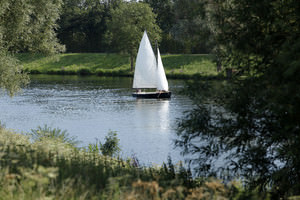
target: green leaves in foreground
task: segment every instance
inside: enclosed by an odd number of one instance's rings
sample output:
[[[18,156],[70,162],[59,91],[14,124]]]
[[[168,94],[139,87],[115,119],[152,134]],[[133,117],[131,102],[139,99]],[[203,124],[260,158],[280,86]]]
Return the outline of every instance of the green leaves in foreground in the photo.
[[[105,142],[103,144],[99,141],[98,141],[94,144],[89,144],[88,149],[89,152],[96,152],[94,153],[100,152],[105,156],[111,156],[109,157],[117,156],[120,151],[121,151],[119,143],[119,140],[115,131],[109,131],[109,132],[105,138]]]
[[[199,173],[207,175],[208,172],[223,173],[224,177],[228,175],[243,177],[253,189],[259,186],[262,192],[272,188],[272,199],[287,199],[288,196],[300,194],[300,161],[299,157],[300,135],[300,50],[300,5],[298,0],[282,1],[278,0],[270,1],[249,1],[245,0],[233,1],[224,1],[214,0],[211,6],[212,25],[215,29],[215,38],[219,44],[220,52],[218,56],[223,66],[229,70],[234,69],[231,79],[218,90],[210,84],[197,82],[185,89],[196,105],[194,110],[188,113],[180,123],[178,132],[179,138],[177,145],[183,148],[183,152],[194,154],[190,161],[196,165]],[[219,157],[220,162],[218,167],[216,161]]]
[[[28,52],[48,54],[52,54],[64,51],[65,47],[58,42],[55,31],[57,27],[56,21],[59,17],[60,12],[60,8],[63,2],[62,0],[35,0],[31,1],[25,0],[14,1],[8,0],[1,0],[0,7],[0,88],[11,96],[17,92],[29,82],[28,76],[22,72],[22,67],[13,56],[14,53],[19,52]]]
[[[41,141],[45,139],[52,139],[60,141],[60,142],[69,144],[73,146],[76,146],[78,143],[78,141],[76,141],[76,138],[69,135],[66,130],[62,130],[58,128],[53,128],[49,127],[46,125],[43,126],[45,127],[38,126],[38,128],[37,129],[33,129],[31,130],[32,132],[28,134],[34,142],[35,141]]]
[[[7,93],[11,96],[20,91],[22,87],[23,87],[29,83],[29,79],[28,75],[22,72],[22,67],[18,60],[13,57],[10,55],[5,51],[0,49],[0,87],[3,91],[7,91]]]
[[[239,182],[234,182],[225,184],[218,180],[212,179],[199,178],[195,180],[191,178],[186,170],[180,165],[172,164],[170,159],[162,166],[151,167],[133,166],[131,162],[100,155],[100,153],[88,152],[84,149],[76,148],[51,137],[57,136],[62,138],[62,132],[57,129],[53,129],[46,126],[33,131],[33,135],[38,137],[35,141],[30,141],[28,136],[11,132],[0,126],[0,200],[13,199],[22,199],[26,200],[39,199],[47,199],[51,200],[66,199],[71,199],[75,200],[84,199],[134,199],[177,200],[230,199],[237,199],[241,200],[246,199],[264,199],[253,193],[247,193],[243,187]],[[114,132],[111,132],[107,138],[116,138]]]

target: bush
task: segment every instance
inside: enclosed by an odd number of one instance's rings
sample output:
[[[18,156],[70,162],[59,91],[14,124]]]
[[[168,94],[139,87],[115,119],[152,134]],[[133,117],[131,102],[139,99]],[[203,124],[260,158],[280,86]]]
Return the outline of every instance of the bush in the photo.
[[[119,146],[119,140],[115,131],[110,131],[106,137],[105,138],[105,142],[104,144],[100,143],[100,150],[102,154],[107,156],[111,156],[111,157],[118,154],[120,151],[121,150]]]
[[[94,144],[89,144],[88,149],[89,152],[97,153],[101,151],[102,155],[113,157],[113,156],[117,156],[121,150],[119,144],[119,138],[118,140],[116,131],[109,131],[109,132],[105,138],[105,142],[103,144],[99,141],[98,141]]]
[[[261,196],[258,191],[254,191],[248,192],[241,182],[231,182],[227,184],[220,180],[204,178],[200,178],[196,179],[186,174],[185,170],[179,165],[174,165],[169,157],[168,162],[161,167],[148,167],[134,166],[125,161],[85,151],[83,149],[75,148],[54,139],[66,137],[66,132],[59,129],[53,129],[46,126],[33,131],[33,135],[38,136],[34,143],[30,142],[27,136],[9,131],[0,124],[0,199],[71,199],[75,200],[84,199],[130,199],[183,200],[225,199],[246,200],[254,200],[268,199],[268,196]],[[110,131],[106,137],[105,143],[101,146],[99,141],[97,144],[98,150],[105,147],[118,146],[118,141],[116,132]],[[291,197],[291,199],[297,199],[297,197]]]
[[[44,127],[39,126],[37,127],[39,128],[35,129],[30,130],[33,132],[26,134],[28,135],[35,141],[40,141],[45,138],[48,139],[56,139],[64,143],[67,143],[73,146],[76,146],[78,143],[78,141],[76,141],[75,137],[71,137],[67,132],[66,130],[62,130],[58,128],[53,128],[49,127],[46,125],[44,125]]]
[[[86,68],[80,68],[82,69],[78,70],[78,74],[83,76],[86,75],[91,75],[92,73],[90,69]]]

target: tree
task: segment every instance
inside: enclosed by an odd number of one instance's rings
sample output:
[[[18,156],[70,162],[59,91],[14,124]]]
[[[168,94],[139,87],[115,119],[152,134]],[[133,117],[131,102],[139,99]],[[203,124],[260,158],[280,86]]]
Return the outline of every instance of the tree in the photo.
[[[16,92],[20,91],[21,88],[29,83],[29,78],[26,74],[22,73],[22,68],[17,59],[15,58],[6,51],[4,50],[0,50],[0,87],[3,91],[7,91],[7,93],[11,96],[13,96]]]
[[[0,56],[1,54],[0,63],[0,87],[11,95],[18,91],[24,85],[28,83],[28,76],[22,72],[22,68],[18,62],[13,56],[13,53],[20,52],[36,52],[48,54],[60,52],[64,50],[64,46],[60,45],[56,37],[55,30],[57,28],[56,21],[59,16],[59,11],[61,4],[61,0],[50,0],[52,1],[44,0],[2,0],[0,4]]]
[[[183,46],[182,50],[186,53],[209,53],[212,48],[211,31],[209,28],[208,20],[206,14],[206,10],[207,0],[174,0],[174,15],[175,21],[171,29],[171,33],[175,40],[180,42]]]
[[[81,0],[65,0],[63,1],[62,12],[60,18],[58,21],[59,27],[57,31],[58,35],[58,37],[62,43],[66,45],[66,51],[69,52],[80,52],[88,49],[85,47],[86,43],[86,39],[85,28],[83,24],[87,21],[83,16],[86,10],[83,6],[83,1]]]
[[[167,0],[144,0],[153,8],[153,12],[157,14],[157,20],[159,27],[163,30],[162,39],[162,45],[163,51],[181,53],[208,53],[213,49],[214,44],[210,37],[212,33],[209,27],[208,18],[206,14],[206,10],[207,0],[173,0],[175,1]]]
[[[131,59],[131,70],[133,70],[133,62],[139,46],[139,43],[142,37],[144,30],[147,30],[150,38],[154,41],[160,41],[160,35],[161,30],[156,24],[155,19],[155,15],[152,11],[148,4],[144,3],[132,2],[123,2],[116,8],[111,10],[111,18],[108,22],[108,31],[106,37],[112,49],[118,52],[129,54]]]
[[[175,53],[179,53],[182,48],[182,44],[174,39],[172,35],[171,34],[171,29],[173,26],[175,22],[174,9],[174,4],[172,0],[145,0],[144,2],[148,3],[151,7],[153,11],[157,16],[157,23],[160,28],[161,28],[162,32],[161,36],[160,51],[163,52]]]
[[[0,29],[2,37],[1,46],[11,52],[38,52],[48,54],[64,51],[64,46],[60,45],[57,40],[55,30],[57,27],[56,21],[59,17],[62,0],[32,0],[8,1],[4,0],[1,5],[1,16]]]
[[[179,138],[176,144],[183,148],[185,154],[195,154],[189,160],[194,163],[199,174],[206,175],[210,174],[229,175],[234,176],[238,175],[247,180],[252,189],[258,187],[263,190],[271,186],[273,198],[285,197],[300,194],[300,161],[299,157],[300,133],[300,41],[299,37],[300,33],[300,6],[297,0],[283,2],[279,0],[269,1],[223,1],[213,0],[209,3],[219,6],[218,12],[210,13],[214,22],[216,40],[224,50],[223,65],[228,68],[235,68],[236,73],[228,83],[221,86],[221,90],[207,82],[191,84],[187,91],[196,104],[196,108],[187,115],[180,123],[178,132]],[[224,166],[216,166],[216,159],[222,158]]]
[[[68,52],[104,52],[108,47],[104,40],[104,35],[107,28],[106,23],[106,19],[110,17],[110,8],[116,7],[120,2],[120,0],[103,1],[87,0],[64,0],[64,3],[61,17],[59,21],[58,37],[66,46]]]
[[[153,11],[156,15],[157,13],[157,23],[164,33],[168,33],[172,27],[174,22],[173,6],[173,2],[170,0],[145,0],[145,2],[149,4],[153,9]]]
[[[117,133],[114,131],[109,131],[109,132],[105,138],[105,142],[103,144],[100,142],[99,141],[100,149],[101,153],[106,156],[111,156],[109,157],[117,156],[120,152],[121,151],[118,137],[117,138]]]
[[[118,139],[116,131],[109,131],[107,135],[105,137],[105,142],[103,143],[97,139],[96,143],[94,144],[89,144],[88,148],[87,150],[92,153],[100,153],[105,156],[109,156],[111,157],[118,156],[121,150],[120,148],[119,139]]]

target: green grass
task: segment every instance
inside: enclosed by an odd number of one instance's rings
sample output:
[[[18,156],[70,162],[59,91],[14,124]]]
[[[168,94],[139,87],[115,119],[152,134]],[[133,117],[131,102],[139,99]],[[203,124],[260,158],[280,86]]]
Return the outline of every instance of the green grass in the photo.
[[[182,54],[184,55],[163,55],[162,58],[165,70],[167,75],[171,77],[179,78],[183,77],[201,76],[217,76],[218,74],[217,70],[216,69],[216,65],[213,61],[213,56],[204,54],[202,55],[197,54],[195,55],[190,54],[186,55]]]
[[[105,54],[83,53],[65,54],[61,54],[50,56],[45,56],[37,54],[29,54],[17,54],[17,58],[20,60],[24,67],[24,70],[33,74],[72,74],[87,75],[91,74],[104,75],[112,75],[116,74],[123,75],[131,75],[130,66],[128,57],[120,55],[114,54]]]
[[[50,134],[37,132],[41,137],[33,139],[25,135],[16,133],[5,129],[0,125],[0,200],[9,199],[22,199],[26,200],[39,199],[130,199],[154,199],[159,200],[176,199],[238,199],[236,197],[243,195],[245,191],[240,183],[234,182],[226,185],[220,181],[213,179],[192,179],[188,172],[180,165],[175,165],[170,161],[162,166],[150,167],[145,167],[134,164],[133,159],[129,159],[125,160],[101,155],[99,152],[92,152],[85,148],[79,148],[67,142],[70,140],[64,138],[65,134],[57,129],[52,129]],[[56,135],[62,137],[51,137]],[[51,133],[56,130],[55,134]],[[48,130],[47,126],[44,130]]]
[[[86,53],[61,54],[50,56],[45,56],[37,54],[30,54],[25,53],[21,54],[17,54],[17,58],[20,60],[24,67],[24,70],[33,74],[67,74],[88,75],[111,76],[131,76],[134,74],[130,70],[130,60],[128,56],[116,54]],[[190,78],[196,76],[214,77],[218,75],[215,64],[211,55],[162,55],[162,58],[166,73],[169,78]]]

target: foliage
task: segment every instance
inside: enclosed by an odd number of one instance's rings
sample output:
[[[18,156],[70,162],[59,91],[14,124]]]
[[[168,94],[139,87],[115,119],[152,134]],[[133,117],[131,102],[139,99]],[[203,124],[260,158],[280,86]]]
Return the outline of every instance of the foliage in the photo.
[[[171,34],[171,29],[173,26],[175,22],[174,9],[174,2],[170,0],[145,0],[144,2],[148,3],[151,7],[153,11],[157,16],[156,18],[157,24],[161,29],[162,30],[161,34],[160,51],[166,53],[183,53],[182,48],[183,50],[182,44],[174,39],[174,38]]]
[[[174,15],[175,21],[172,26],[171,31],[173,38],[183,44],[183,48],[181,51],[185,53],[209,53],[212,47],[211,35],[211,31],[209,28],[208,20],[206,14],[206,7],[207,1],[199,0],[174,0]]]
[[[154,41],[160,41],[160,28],[156,24],[155,19],[155,15],[148,4],[139,2],[123,2],[117,7],[111,10],[111,18],[108,22],[108,30],[106,36],[106,38],[110,45],[115,51],[124,53],[130,55],[131,59],[131,70],[133,70],[133,59],[137,53],[140,41],[142,37],[144,30],[147,30],[150,38]]]
[[[157,23],[164,33],[168,33],[172,27],[172,26],[174,22],[173,3],[171,0],[145,0],[145,2],[149,4],[153,10],[153,12],[157,14]]]
[[[38,126],[38,128],[36,129],[32,129],[30,134],[29,132],[28,134],[33,141],[41,141],[45,139],[51,139],[58,140],[63,143],[67,143],[73,146],[74,146],[79,143],[77,142],[75,138],[70,136],[67,132],[66,130],[62,130],[58,128],[53,128],[49,127],[46,125],[43,126],[45,127]]]
[[[213,86],[207,83],[193,83],[197,86],[191,85],[186,91],[192,91],[189,95],[195,100],[196,108],[188,114],[180,124],[178,145],[184,148],[184,152],[194,154],[190,160],[196,162],[199,174],[205,174],[209,172],[225,176],[240,176],[246,179],[249,186],[263,191],[272,187],[272,198],[285,198],[289,196],[299,194],[300,161],[299,156],[300,111],[299,79],[300,75],[299,60],[299,14],[300,9],[298,1],[293,0],[289,1],[219,1],[210,1],[217,8],[211,15],[213,21],[216,40],[222,50],[222,64],[228,69],[234,68],[235,74],[228,84],[224,84],[222,90],[218,90]],[[217,166],[216,159],[222,159],[222,166]]]
[[[89,152],[97,153],[100,152],[103,154],[101,155],[113,157],[118,156],[119,152],[121,151],[118,136],[117,138],[117,133],[114,131],[109,131],[109,133],[105,137],[105,141],[103,144],[99,141],[98,143],[98,141],[94,144],[89,144],[88,149]]]
[[[64,51],[64,46],[60,45],[56,37],[55,29],[57,28],[56,21],[59,16],[59,11],[62,1],[60,0],[31,0],[33,1],[23,0],[14,1],[8,0],[2,0],[0,4],[0,75],[0,88],[12,95],[20,90],[20,88],[28,83],[28,76],[22,72],[22,67],[13,56],[13,53],[18,52],[30,51],[31,52],[38,52],[48,54]]]
[[[51,138],[31,142],[27,136],[11,132],[0,126],[0,199],[156,199],[160,200],[175,199],[233,199],[245,191],[239,183],[233,183],[226,185],[217,180],[212,179],[192,180],[187,174],[184,169],[176,166],[169,161],[164,167],[135,167],[126,161],[88,152],[82,149],[72,147],[58,140]]]
[[[103,155],[112,157],[113,156],[118,154],[121,150],[119,146],[119,138],[118,140],[116,132],[110,131],[105,138],[105,142],[102,144],[100,141],[100,150]]]
[[[59,27],[57,31],[59,40],[66,45],[68,52],[78,53],[83,52],[103,52],[122,51],[129,54],[128,50],[135,52],[131,47],[125,48],[131,44],[125,43],[119,48],[120,42],[126,41],[126,37],[115,42],[112,35],[121,34],[118,29],[122,29],[128,36],[128,32],[132,31],[135,37],[141,37],[141,33],[137,34],[137,31],[141,32],[145,29],[154,33],[155,39],[159,39],[161,52],[176,53],[208,53],[214,44],[211,39],[210,35],[212,34],[208,28],[210,24],[206,15],[204,7],[208,1],[196,0],[178,0],[174,1],[170,0],[154,0],[132,1],[112,0],[108,1],[82,0],[63,0],[63,7],[61,17],[59,20]],[[147,16],[150,11],[145,11],[142,5],[148,4],[152,9],[156,23],[151,18],[149,26],[145,22],[142,27],[136,22],[141,23],[140,19]],[[120,19],[113,19],[122,21],[113,29],[111,23],[115,14]],[[116,14],[117,10],[121,9],[124,11],[124,5],[131,8],[124,12],[119,12]],[[155,24],[156,27],[154,31],[151,23]],[[131,33],[129,39],[132,40]],[[161,28],[160,32],[157,27]]]
[[[21,90],[21,87],[27,85],[29,81],[28,77],[26,74],[22,73],[22,68],[19,62],[13,56],[9,55],[6,51],[1,51],[0,49],[0,88],[4,91],[5,91],[11,96],[17,92]]]
[[[62,0],[36,0],[30,1],[24,0],[18,1],[2,0],[0,6],[0,19],[0,47],[6,49],[11,52],[25,51],[38,52],[49,54],[64,51],[64,46],[60,45],[56,37],[55,29],[57,28],[56,21],[59,17]]]
[[[68,52],[99,52],[110,51],[106,44],[104,40],[104,35],[107,29],[106,21],[110,14],[110,8],[115,7],[119,4],[120,0],[102,1],[98,1],[90,0],[86,1],[80,0],[63,0],[64,3],[61,16],[58,22],[59,26],[58,33],[58,37],[66,46]]]

